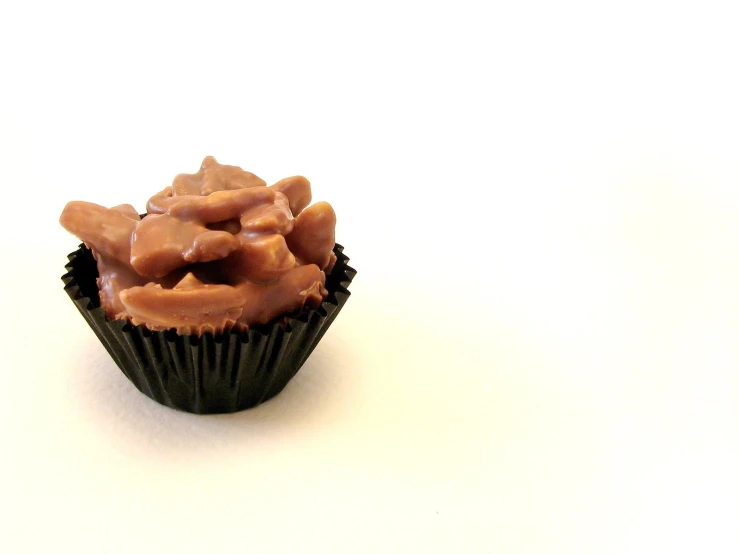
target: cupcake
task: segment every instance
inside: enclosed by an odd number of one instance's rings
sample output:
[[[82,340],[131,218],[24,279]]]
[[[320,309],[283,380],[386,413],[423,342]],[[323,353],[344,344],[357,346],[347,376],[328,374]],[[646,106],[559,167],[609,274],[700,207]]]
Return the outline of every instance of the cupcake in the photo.
[[[305,177],[289,177],[268,187],[262,179],[235,166],[220,165],[213,157],[206,157],[198,173],[177,175],[171,185],[148,199],[146,215],[141,216],[130,204],[107,208],[92,203],[75,201],[66,205],[59,223],[84,242],[70,256],[63,279],[67,293],[122,372],[143,393],[165,406],[194,413],[227,413],[254,407],[278,394],[302,366],[350,296],[347,289],[356,271],[348,265],[342,247],[334,242],[336,217],[328,202],[311,203],[311,186]]]

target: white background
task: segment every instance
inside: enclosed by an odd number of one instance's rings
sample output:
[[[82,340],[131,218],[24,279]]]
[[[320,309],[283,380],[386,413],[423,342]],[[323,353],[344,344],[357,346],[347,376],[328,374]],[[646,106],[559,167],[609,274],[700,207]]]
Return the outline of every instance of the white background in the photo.
[[[142,3],[16,2],[0,6],[0,152],[2,201],[0,365],[0,552],[367,552],[627,553],[739,551],[739,147],[738,21],[731,2],[324,2]],[[161,407],[137,392],[110,360],[61,288],[65,255],[79,243],[56,223],[67,200],[143,205],[179,172],[194,172],[207,154],[257,173],[270,182],[298,173],[310,178],[316,200],[330,200],[339,216],[337,235],[358,271],[348,304],[309,361],[281,395],[257,409],[228,416],[193,416]]]

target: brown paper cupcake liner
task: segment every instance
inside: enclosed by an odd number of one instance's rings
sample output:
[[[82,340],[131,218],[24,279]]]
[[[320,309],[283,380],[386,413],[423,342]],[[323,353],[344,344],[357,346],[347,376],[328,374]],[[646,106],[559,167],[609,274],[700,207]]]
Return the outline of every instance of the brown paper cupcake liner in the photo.
[[[80,312],[123,373],[140,391],[161,404],[180,410],[199,414],[236,412],[255,406],[273,397],[283,389],[305,362],[350,296],[348,287],[357,271],[347,265],[349,259],[343,252],[343,246],[336,244],[334,250],[338,260],[326,280],[328,295],[318,308],[287,316],[276,323],[251,328],[246,332],[231,331],[216,335],[206,334],[200,337],[178,334],[173,330],[156,332],[121,321],[109,320],[101,307],[96,280],[98,276],[97,266],[90,250],[83,245],[76,251],[68,255],[67,273],[62,276],[66,291]]]

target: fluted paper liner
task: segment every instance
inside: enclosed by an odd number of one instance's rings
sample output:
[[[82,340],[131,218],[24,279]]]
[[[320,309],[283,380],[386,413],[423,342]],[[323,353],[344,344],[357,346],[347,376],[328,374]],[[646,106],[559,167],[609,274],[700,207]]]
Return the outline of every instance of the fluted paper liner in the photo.
[[[173,330],[156,332],[121,321],[109,320],[101,307],[96,280],[98,276],[97,266],[90,250],[83,245],[76,251],[68,255],[67,273],[62,276],[66,291],[80,312],[123,373],[140,391],[161,404],[180,410],[199,414],[236,412],[255,406],[273,397],[283,389],[304,363],[338,314],[350,295],[347,289],[357,271],[347,265],[349,258],[342,253],[343,247],[336,243],[334,250],[338,260],[326,280],[328,295],[319,307],[289,316],[269,325],[251,328],[246,332],[231,331],[216,335],[206,334],[200,337],[178,334]]]

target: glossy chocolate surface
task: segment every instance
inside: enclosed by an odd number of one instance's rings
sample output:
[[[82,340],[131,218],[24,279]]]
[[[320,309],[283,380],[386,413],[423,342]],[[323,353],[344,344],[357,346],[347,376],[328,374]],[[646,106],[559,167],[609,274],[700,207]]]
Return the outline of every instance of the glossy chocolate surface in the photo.
[[[265,324],[281,316],[304,308],[318,306],[326,295],[325,278],[336,259],[333,253],[336,217],[329,203],[319,202],[310,207],[311,191],[309,180],[299,176],[284,179],[269,187],[260,178],[235,166],[221,165],[213,157],[206,157],[197,173],[178,175],[170,186],[153,196],[147,203],[148,214],[142,219],[131,205],[108,208],[87,202],[73,201],[66,205],[59,222],[92,249],[98,265],[101,304],[110,319],[121,319],[155,330],[175,329],[181,334],[219,333],[233,328],[244,329],[256,324]]]

